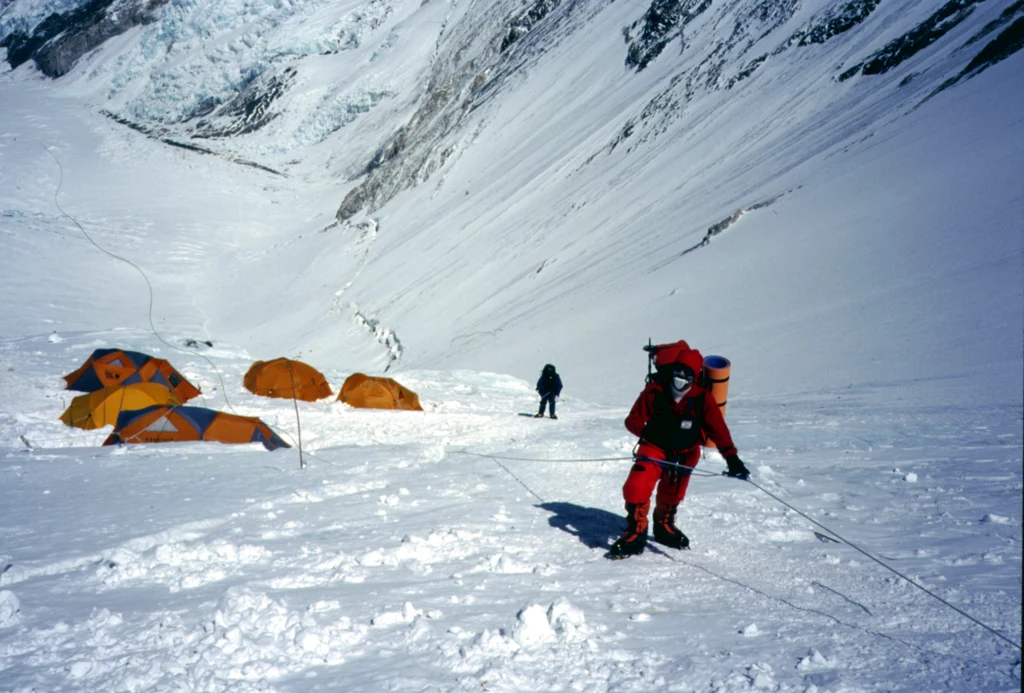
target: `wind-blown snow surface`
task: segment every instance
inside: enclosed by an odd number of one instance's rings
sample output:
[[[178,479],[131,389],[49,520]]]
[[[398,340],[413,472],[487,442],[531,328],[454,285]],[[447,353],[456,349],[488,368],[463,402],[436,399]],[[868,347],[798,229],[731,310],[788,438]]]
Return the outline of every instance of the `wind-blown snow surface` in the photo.
[[[880,98],[870,126],[820,146],[743,107],[722,102],[677,149],[665,141],[584,165],[624,125],[627,97],[604,86],[623,58],[575,51],[596,28],[513,82],[458,139],[453,158],[436,176],[347,227],[330,225],[350,181],[342,177],[410,115],[410,101],[392,97],[330,136],[298,124],[222,144],[224,157],[171,147],[103,117],[95,84],[112,76],[105,46],[59,82],[46,82],[27,65],[0,75],[0,691],[810,691],[1019,691],[1021,651],[850,547],[814,534],[839,535],[1019,645],[1021,639],[1022,399],[1024,338],[1024,130],[1019,56],[1000,64],[909,111]],[[189,445],[98,447],[109,431],[69,430],[57,419],[72,397],[60,379],[100,346],[130,348],[167,358],[204,390],[201,405],[258,416],[295,443],[299,433],[292,402],[254,398],[240,384],[253,358],[297,356],[324,370],[336,390],[353,370],[388,371],[421,396],[424,413],[359,411],[329,400],[299,406],[305,470],[295,449],[268,453],[258,446]],[[727,420],[758,487],[718,476],[724,463],[710,451],[679,514],[694,549],[608,563],[601,550],[622,530],[621,494],[633,442],[621,422],[642,384],[647,336],[658,342],[682,338],[734,361]],[[395,95],[413,86],[431,24],[411,20],[356,49],[373,65],[388,56]],[[519,417],[537,404],[531,384],[545,361],[556,362],[567,383],[557,422]],[[795,96],[781,87],[797,74],[780,68],[762,89],[780,115]],[[742,208],[746,213],[704,248],[684,254],[713,225]],[[667,76],[655,62],[629,97],[654,94]],[[210,48],[224,68],[245,51],[227,37]],[[637,20],[627,3],[610,3],[603,28]],[[752,149],[737,151],[722,143],[726,133],[750,132]],[[562,80],[586,87],[573,107]],[[766,494],[766,490],[823,524],[827,532]],[[288,24],[293,34],[311,42],[316,32]],[[808,87],[801,109],[821,105]]]
[[[108,331],[21,338],[3,344],[4,398],[2,453],[3,552],[0,556],[0,691],[481,691],[1013,691],[1020,687],[1019,651],[843,544],[816,539],[814,526],[754,487],[718,476],[722,460],[709,452],[679,518],[695,545],[686,553],[653,550],[627,562],[607,562],[601,549],[621,528],[618,494],[633,441],[620,425],[624,410],[565,397],[559,422],[516,416],[536,405],[530,384],[510,376],[460,371],[412,371],[401,377],[425,402],[424,413],[357,411],[337,402],[299,403],[307,469],[299,470],[297,452],[205,444],[96,448],[106,432],[70,432],[55,419],[68,399],[54,375],[110,341],[170,357],[214,399],[223,377],[233,411],[258,415],[294,440],[296,429],[291,402],[256,398],[239,387],[249,360],[241,351],[213,346],[195,356],[168,351],[142,331]],[[1020,641],[1020,420],[1003,407],[870,405],[876,388],[866,387],[835,395],[738,403],[729,415],[759,484],[1015,641]]]

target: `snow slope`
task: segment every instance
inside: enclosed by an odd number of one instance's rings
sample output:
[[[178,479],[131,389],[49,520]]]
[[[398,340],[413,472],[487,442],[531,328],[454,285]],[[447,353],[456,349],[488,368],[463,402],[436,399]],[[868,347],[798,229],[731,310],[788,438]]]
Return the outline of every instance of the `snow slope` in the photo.
[[[141,70],[113,97],[108,88],[166,23],[136,28],[85,57],[68,76],[49,82],[27,64],[0,74],[0,579],[0,691],[834,691],[1013,691],[1020,690],[1024,292],[1024,135],[1019,54],[923,102],[928,86],[960,70],[947,52],[925,54],[906,71],[925,75],[910,94],[800,71],[863,58],[904,26],[764,64],[737,94],[709,90],[673,116],[639,117],[703,45],[691,36],[675,64],[670,51],[639,73],[625,73],[621,30],[643,12],[624,3],[572,3],[496,68],[476,104],[436,141],[452,149],[430,176],[342,224],[334,223],[344,195],[371,178],[352,174],[421,109],[442,55],[454,55],[482,4],[397,3],[343,52],[300,58],[301,83],[266,130],[210,143],[211,155],[147,136],[100,112],[158,112],[151,74]],[[358,411],[331,400],[299,405],[305,470],[296,451],[204,444],[99,448],[108,432],[68,429],[57,419],[72,397],[60,380],[98,347],[130,348],[167,358],[203,390],[202,405],[260,417],[293,443],[300,435],[292,402],[254,398],[240,384],[252,359],[289,355],[318,366],[337,390],[351,371],[385,371],[421,395],[424,413]],[[754,485],[723,478],[721,457],[709,450],[678,518],[694,549],[609,563],[601,551],[622,529],[621,491],[634,441],[621,422],[643,383],[646,339],[681,339],[734,361],[727,417]],[[213,83],[209,65],[240,75],[256,45],[312,45],[363,5],[277,3],[254,18],[227,1],[216,18],[185,21],[174,88],[194,94]],[[556,363],[567,385],[557,422],[519,417],[537,405],[532,384],[544,362]],[[340,127],[323,99],[345,89],[344,74],[384,98]],[[961,41],[1008,6],[981,3],[956,40]],[[921,20],[928,8],[905,2],[877,19]],[[825,3],[809,3],[780,32],[802,25]],[[701,246],[709,227],[740,212],[736,221]],[[198,12],[198,5],[175,2],[167,12]],[[636,133],[609,148],[628,121]]]
[[[741,381],[752,392],[788,391],[794,347],[819,386],[840,387],[866,380],[925,382],[955,372],[966,376],[957,396],[997,392],[999,401],[1019,401],[1021,315],[1003,308],[1021,302],[1021,180],[1024,157],[1018,54],[936,94],[1020,9],[1005,3],[848,3],[843,11],[861,20],[821,43],[806,38],[844,15],[830,3],[663,3],[685,9],[679,36],[641,71],[624,64],[623,27],[636,45],[640,10],[626,3],[537,3],[532,25],[515,3],[281,3],[259,7],[233,0],[211,15],[200,2],[163,6],[159,19],[109,40],[53,85],[57,91],[164,140],[220,154],[179,153],[210,178],[153,202],[152,214],[129,224],[159,231],[166,244],[202,235],[206,261],[242,253],[229,272],[186,269],[207,336],[248,344],[257,357],[303,352],[335,367],[474,367],[531,377],[539,361],[569,357],[585,339],[606,343],[599,361],[582,360],[573,374],[586,396],[610,402],[629,396],[643,365],[635,345],[685,336],[740,363],[760,364]],[[287,84],[282,98],[249,105],[272,116],[263,127],[237,137],[190,137],[215,127],[240,128],[224,109],[276,79]],[[851,66],[938,21],[946,32],[883,74],[845,77]],[[62,185],[69,202],[146,173],[120,156],[105,175],[69,176]],[[26,29],[53,10],[66,11],[78,3],[21,1],[6,8],[3,27]],[[129,127],[94,123],[136,157],[149,150]],[[530,29],[501,53],[491,43],[516,21]],[[196,215],[179,223],[161,206],[195,200]],[[240,189],[219,160],[255,165]],[[210,116],[195,117],[200,101],[224,104]],[[23,64],[9,77],[32,81],[32,64]],[[283,284],[303,293],[301,307],[283,295]],[[331,219],[344,197],[345,223]],[[229,290],[234,302],[209,301]]]
[[[607,562],[602,549],[621,527],[619,493],[633,441],[620,425],[625,410],[565,397],[558,422],[515,416],[536,406],[529,384],[511,376],[463,371],[408,371],[400,378],[425,401],[425,413],[358,411],[330,401],[300,405],[306,469],[295,452],[204,443],[96,448],[106,432],[72,432],[55,419],[67,398],[52,373],[105,342],[167,355],[211,396],[223,376],[233,412],[258,415],[294,442],[296,431],[291,402],[256,398],[239,386],[250,358],[230,348],[204,349],[220,374],[199,358],[170,353],[145,332],[121,330],[8,340],[4,350],[4,399],[20,405],[2,414],[4,534],[0,602],[8,610],[0,626],[0,690],[75,691],[581,690],[608,691],[1012,691],[1020,687],[1020,651],[849,547],[815,535],[842,536],[1011,640],[1020,639],[1020,418],[1015,407],[870,406],[879,389],[867,386],[836,394],[739,402],[729,414],[759,486],[825,525],[826,532],[749,484],[718,476],[723,461],[710,451],[678,519],[695,544],[687,553],[652,550],[630,561]]]

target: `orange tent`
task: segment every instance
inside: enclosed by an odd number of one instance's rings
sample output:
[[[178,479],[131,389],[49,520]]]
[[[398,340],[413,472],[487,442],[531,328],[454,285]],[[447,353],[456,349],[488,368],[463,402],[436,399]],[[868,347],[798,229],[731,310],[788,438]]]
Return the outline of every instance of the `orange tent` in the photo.
[[[97,349],[81,367],[64,378],[67,383],[67,389],[88,392],[92,392],[108,387],[145,382],[152,382],[162,384],[176,394],[182,403],[200,395],[200,390],[189,382],[165,360],[155,358],[146,354],[118,349]]]
[[[294,398],[306,401],[315,401],[331,395],[331,389],[322,373],[305,363],[285,358],[280,358],[269,361],[255,361],[244,376],[244,388],[257,395],[281,398]]]
[[[68,408],[60,418],[66,425],[89,430],[114,425],[121,411],[137,410],[156,405],[181,405],[180,399],[166,387],[157,383],[147,382],[102,389],[75,397]]]
[[[124,411],[118,417],[114,432],[105,440],[104,445],[193,441],[212,441],[224,443],[261,443],[269,450],[290,446],[279,437],[259,418],[240,416],[200,407],[179,406],[175,407],[156,406],[134,411]]]
[[[391,378],[379,377],[371,377],[361,373],[355,373],[348,377],[342,387],[338,400],[359,408],[374,408],[422,411],[417,394],[407,389]]]

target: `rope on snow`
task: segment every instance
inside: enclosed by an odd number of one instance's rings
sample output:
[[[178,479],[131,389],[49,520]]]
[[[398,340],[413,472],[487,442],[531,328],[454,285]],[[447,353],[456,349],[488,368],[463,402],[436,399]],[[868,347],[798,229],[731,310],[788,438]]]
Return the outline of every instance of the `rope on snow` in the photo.
[[[63,181],[63,168],[60,162],[47,146],[44,149],[57,165],[60,173],[57,187],[54,193],[54,204],[61,214],[75,224],[88,241],[99,250],[112,258],[123,262],[131,266],[141,275],[147,286],[149,298],[148,311],[148,320],[152,332],[159,341],[174,350],[200,357],[208,363],[216,374],[220,383],[221,391],[227,406],[233,413],[237,414],[229,399],[223,376],[213,361],[200,352],[187,349],[171,343],[164,339],[157,330],[153,318],[154,293],[152,285],[146,273],[135,263],[104,248],[93,239],[75,217],[71,215],[60,206],[58,197]],[[305,466],[302,456],[301,442],[300,443],[300,468]],[[296,416],[298,422],[298,413],[296,404]],[[301,441],[301,431],[298,433]]]
[[[1007,643],[1021,651],[1020,645],[941,597],[847,539],[784,500],[748,478],[745,481],[794,512],[835,537],[822,535],[815,531],[816,535],[838,543],[844,543],[909,583]],[[560,460],[489,455],[474,453],[464,450],[454,452],[467,455],[491,458],[536,497],[541,498],[531,490],[498,460],[502,459],[509,460],[543,462],[558,462],[567,463],[630,460],[634,457],[578,459],[564,459]],[[694,475],[718,477],[722,475],[701,470],[693,470]]]
[[[549,459],[535,458],[517,457],[475,453],[465,450],[454,450],[453,453],[486,458],[507,460],[558,463],[590,462],[607,461],[621,461],[634,459],[631,457],[598,458],[586,459]]]
[[[1020,645],[936,594],[906,575],[893,568],[881,560],[837,533],[751,480],[745,480],[756,488],[809,521],[828,532],[836,538],[865,556],[940,602],[1019,650],[1023,649]]]
[[[154,291],[151,283],[145,272],[135,263],[106,249],[100,245],[91,237],[78,220],[63,209],[59,204],[58,197],[63,181],[63,169],[61,163],[45,145],[43,148],[58,166],[60,175],[57,187],[54,194],[54,203],[61,214],[75,224],[88,241],[99,250],[112,258],[128,264],[138,272],[146,283],[149,297],[148,314],[148,319],[151,330],[155,337],[162,343],[175,350],[201,357],[209,363],[219,378],[222,392],[228,407],[235,412],[229,400],[223,378],[219,370],[209,358],[199,352],[186,349],[165,340],[156,329],[153,316]]]

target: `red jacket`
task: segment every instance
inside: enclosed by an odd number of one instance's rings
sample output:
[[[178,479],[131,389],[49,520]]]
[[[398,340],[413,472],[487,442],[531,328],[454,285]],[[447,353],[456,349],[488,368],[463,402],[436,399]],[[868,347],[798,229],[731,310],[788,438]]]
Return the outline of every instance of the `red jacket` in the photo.
[[[658,382],[651,382],[640,394],[625,421],[626,428],[644,441],[662,449],[667,453],[681,453],[700,444],[702,435],[713,441],[722,455],[727,456],[737,452],[721,411],[711,394],[694,383],[678,403],[672,400],[671,389]],[[683,444],[681,448],[672,442],[686,437],[674,433],[687,421],[692,421],[693,444]]]

